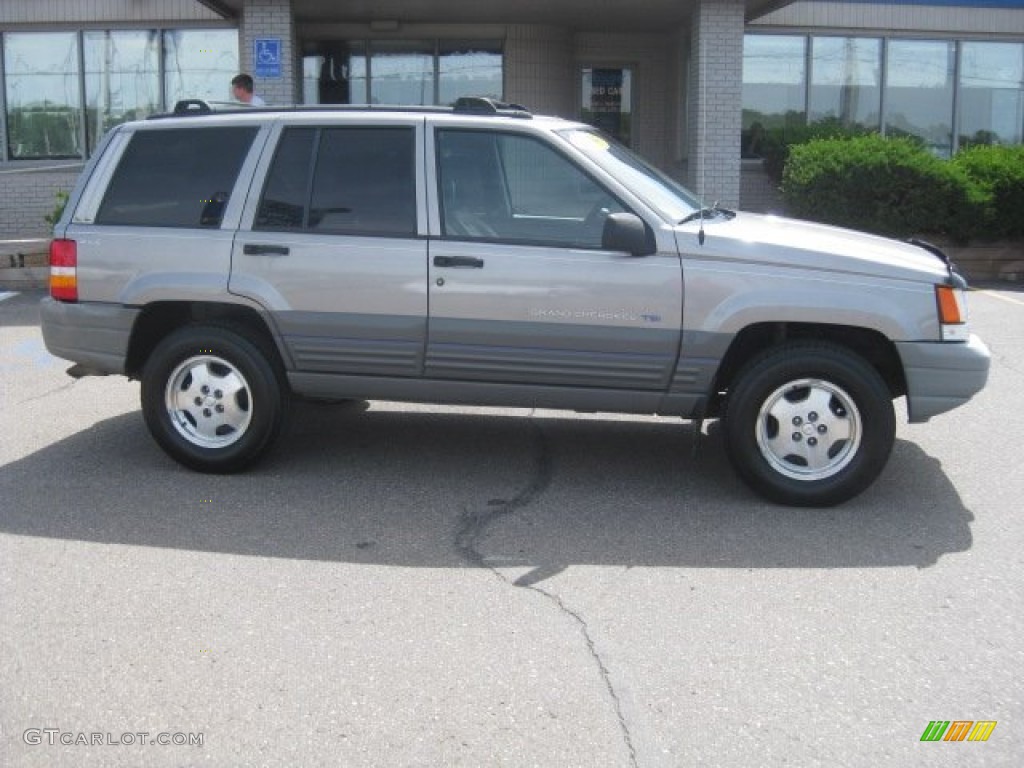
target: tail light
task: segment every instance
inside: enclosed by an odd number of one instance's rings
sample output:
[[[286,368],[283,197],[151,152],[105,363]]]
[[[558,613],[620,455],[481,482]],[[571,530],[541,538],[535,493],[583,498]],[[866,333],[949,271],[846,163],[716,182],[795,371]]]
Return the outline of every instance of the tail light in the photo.
[[[49,284],[51,297],[61,301],[74,302],[78,301],[77,278],[77,241],[66,239],[54,239],[50,245],[49,259],[50,269],[50,277]]]

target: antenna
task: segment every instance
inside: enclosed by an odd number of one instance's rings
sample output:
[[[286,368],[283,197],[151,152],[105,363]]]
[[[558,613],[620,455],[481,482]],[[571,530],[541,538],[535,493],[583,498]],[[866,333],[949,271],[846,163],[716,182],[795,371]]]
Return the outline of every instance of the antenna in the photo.
[[[700,150],[700,170],[699,191],[700,221],[698,233],[698,242],[702,247],[705,241],[704,220],[706,186],[706,145],[707,135],[706,131],[707,115],[707,73],[705,69],[705,38],[704,34],[698,34],[698,76],[700,80],[701,95],[700,100],[701,117]]]

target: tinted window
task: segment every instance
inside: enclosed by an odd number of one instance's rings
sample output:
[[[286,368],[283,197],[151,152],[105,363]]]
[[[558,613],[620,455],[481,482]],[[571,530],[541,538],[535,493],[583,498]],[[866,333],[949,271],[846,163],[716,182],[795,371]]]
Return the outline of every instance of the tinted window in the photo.
[[[308,223],[309,229],[326,232],[360,234],[416,235],[416,200],[414,134],[413,128],[350,127],[322,129],[316,161]]]
[[[626,210],[615,198],[561,153],[542,141],[522,135],[458,130],[439,131],[438,151],[444,235],[454,238],[496,240],[600,249],[605,218],[610,213]]]
[[[187,228],[220,226],[223,212],[241,166],[256,134],[257,128],[233,127],[227,128],[174,129],[138,131],[132,138],[110,183],[96,218],[98,224],[128,225]]]
[[[301,229],[304,225],[305,208],[309,193],[310,160],[317,132],[315,128],[299,128],[285,130],[278,146],[255,221],[255,227],[259,229]]]

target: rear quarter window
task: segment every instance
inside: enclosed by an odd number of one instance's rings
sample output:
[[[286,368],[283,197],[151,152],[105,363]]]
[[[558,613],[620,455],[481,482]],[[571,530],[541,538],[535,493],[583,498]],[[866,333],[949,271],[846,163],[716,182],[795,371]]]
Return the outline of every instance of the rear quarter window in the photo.
[[[96,224],[185,228],[215,228],[220,226],[222,216],[238,174],[257,132],[256,127],[212,127],[138,131],[132,137],[110,182],[96,217]]]

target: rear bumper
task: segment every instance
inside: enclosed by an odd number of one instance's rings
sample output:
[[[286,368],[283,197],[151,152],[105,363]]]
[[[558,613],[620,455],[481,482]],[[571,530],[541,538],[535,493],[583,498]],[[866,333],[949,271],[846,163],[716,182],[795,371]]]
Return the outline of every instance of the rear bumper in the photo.
[[[46,347],[54,355],[80,364],[92,373],[113,374],[123,374],[132,328],[140,310],[136,308],[100,303],[63,303],[48,297],[42,300],[40,309],[42,333]]]
[[[972,335],[969,341],[960,343],[898,342],[896,346],[903,364],[907,385],[908,416],[911,423],[925,422],[933,416],[953,409],[965,403],[986,385],[990,364],[990,354],[986,345],[976,336]]]

